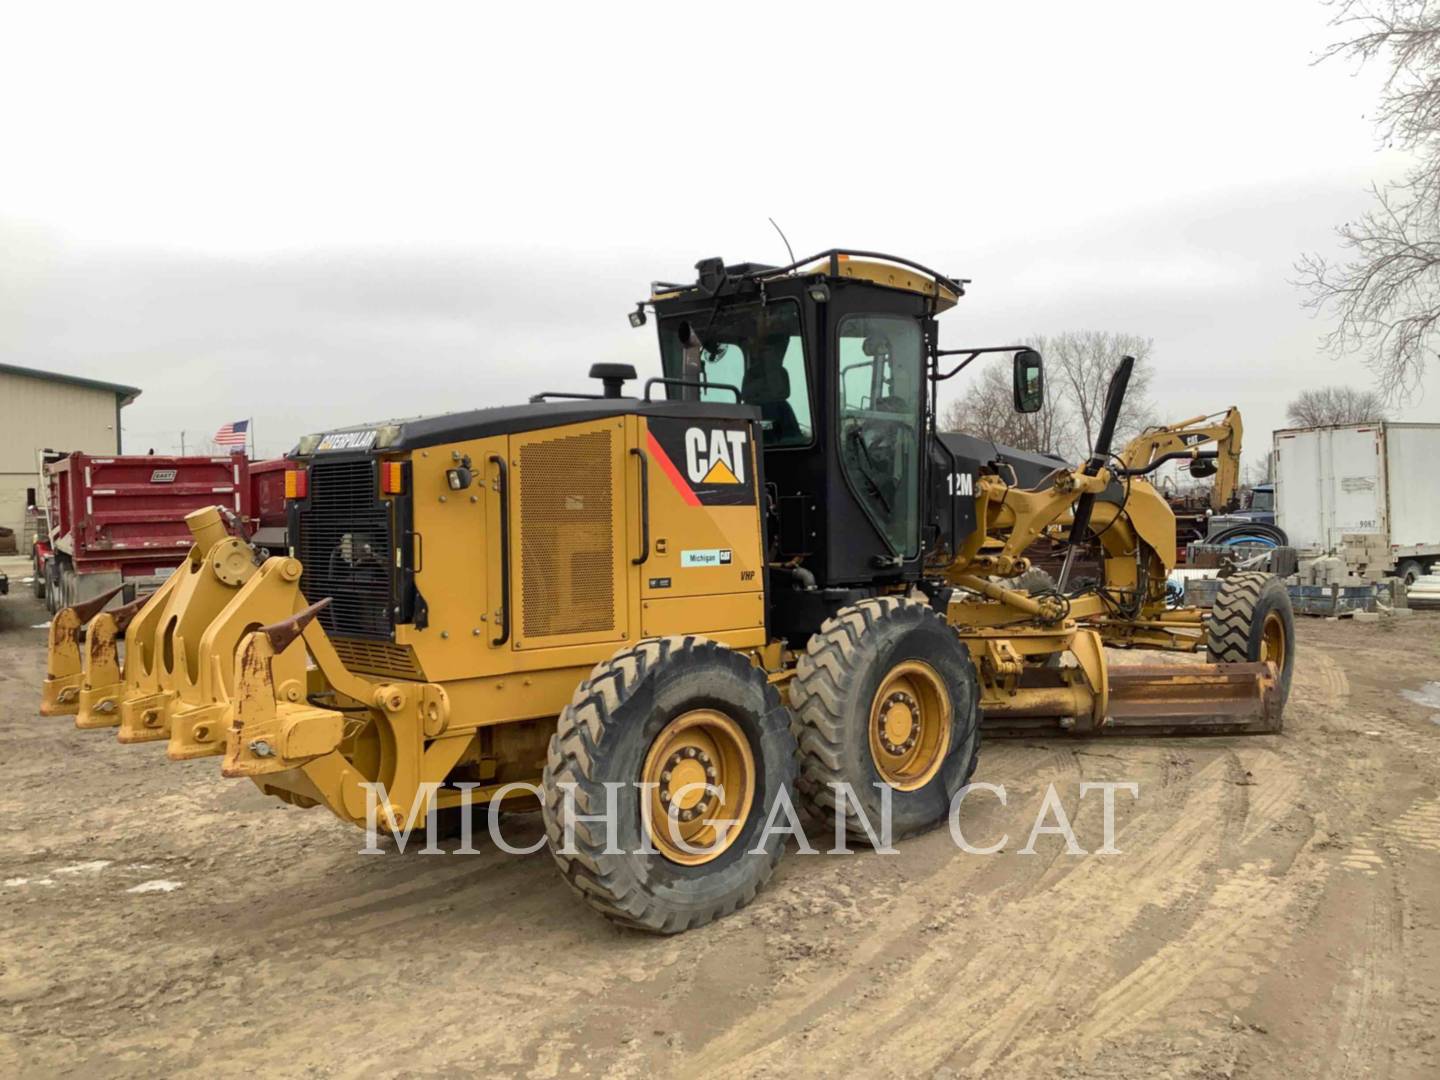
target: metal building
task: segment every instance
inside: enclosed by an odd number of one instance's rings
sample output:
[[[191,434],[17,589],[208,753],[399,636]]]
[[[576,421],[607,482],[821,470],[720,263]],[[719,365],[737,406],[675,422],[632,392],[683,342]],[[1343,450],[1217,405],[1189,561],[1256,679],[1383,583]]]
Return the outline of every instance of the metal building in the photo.
[[[97,453],[122,452],[120,410],[141,394],[138,388],[96,380],[0,363],[0,526],[14,530],[20,553],[24,555],[24,529],[27,492],[37,487],[37,452],[43,449]]]

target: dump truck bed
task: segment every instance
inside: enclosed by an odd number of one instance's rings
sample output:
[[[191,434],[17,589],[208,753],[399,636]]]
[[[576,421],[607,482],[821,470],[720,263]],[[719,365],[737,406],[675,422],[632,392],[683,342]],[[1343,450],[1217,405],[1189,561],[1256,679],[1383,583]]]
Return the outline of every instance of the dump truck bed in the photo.
[[[130,595],[153,587],[181,562],[193,541],[184,516],[204,506],[220,505],[254,528],[261,523],[254,486],[263,479],[283,481],[283,463],[251,463],[243,454],[195,456],[127,455],[96,455],[74,452],[45,463],[45,476],[49,521],[48,541],[36,558],[37,568],[53,575],[64,603],[81,601],[122,585]],[[277,524],[273,505],[267,523]]]

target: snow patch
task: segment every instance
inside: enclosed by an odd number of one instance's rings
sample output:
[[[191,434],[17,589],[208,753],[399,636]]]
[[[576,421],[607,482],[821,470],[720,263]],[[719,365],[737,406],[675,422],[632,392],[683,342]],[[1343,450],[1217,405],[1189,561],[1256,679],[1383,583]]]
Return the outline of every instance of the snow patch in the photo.
[[[1400,694],[1408,700],[1419,705],[1430,708],[1440,708],[1440,682],[1431,681],[1424,684],[1417,690],[1401,689]]]
[[[160,879],[143,882],[126,890],[127,893],[140,894],[158,892],[171,892],[183,886],[182,882]]]
[[[69,865],[58,868],[53,872],[57,874],[93,874],[98,873],[111,864],[111,860],[96,860]]]

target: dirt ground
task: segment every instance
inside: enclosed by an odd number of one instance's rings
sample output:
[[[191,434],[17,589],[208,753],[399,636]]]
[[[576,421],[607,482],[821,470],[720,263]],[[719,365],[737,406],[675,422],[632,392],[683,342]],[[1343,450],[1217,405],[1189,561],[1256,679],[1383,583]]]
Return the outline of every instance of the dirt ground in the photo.
[[[1229,739],[993,741],[983,750],[978,778],[1007,787],[1008,805],[977,793],[961,820],[976,845],[1010,834],[1002,854],[965,855],[943,830],[899,845],[898,855],[789,856],[759,900],[735,916],[673,939],[616,930],[577,903],[547,856],[358,854],[364,837],[321,811],[289,810],[244,782],[222,780],[215,759],[169,764],[161,744],[131,747],[35,713],[43,662],[43,610],[25,595],[0,598],[0,892],[5,924],[0,951],[0,1072],[6,1075],[265,1074],[302,1075],[656,1075],[1217,1076],[1440,1076],[1440,697],[1425,701],[1426,683],[1440,678],[1440,614],[1419,614],[1397,626],[1302,620],[1296,678],[1284,735]],[[1084,780],[1138,781],[1139,798],[1117,797],[1117,855],[1072,857],[1058,836],[1040,836],[1034,855],[1020,855],[1048,785],[1055,784],[1087,850],[1101,846],[1101,798],[1079,796]],[[538,837],[536,822],[515,820],[514,843]]]

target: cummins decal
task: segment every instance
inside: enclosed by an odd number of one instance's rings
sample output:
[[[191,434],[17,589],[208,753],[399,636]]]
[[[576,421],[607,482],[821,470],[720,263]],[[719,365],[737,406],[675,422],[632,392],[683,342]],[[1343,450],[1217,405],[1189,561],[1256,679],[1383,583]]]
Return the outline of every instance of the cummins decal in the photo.
[[[651,418],[648,423],[648,450],[654,462],[669,478],[686,502],[692,505],[750,505],[755,503],[754,452],[749,424],[742,420],[696,420]]]

